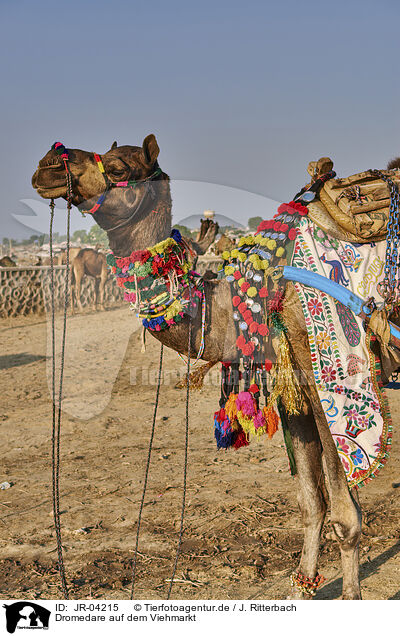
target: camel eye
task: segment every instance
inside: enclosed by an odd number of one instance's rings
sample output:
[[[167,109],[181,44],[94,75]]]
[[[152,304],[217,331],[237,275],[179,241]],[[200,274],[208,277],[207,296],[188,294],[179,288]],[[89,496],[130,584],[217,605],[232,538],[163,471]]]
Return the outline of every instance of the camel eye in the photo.
[[[110,172],[112,173],[110,174],[118,178],[124,176],[126,171],[124,169],[118,168],[112,168]]]

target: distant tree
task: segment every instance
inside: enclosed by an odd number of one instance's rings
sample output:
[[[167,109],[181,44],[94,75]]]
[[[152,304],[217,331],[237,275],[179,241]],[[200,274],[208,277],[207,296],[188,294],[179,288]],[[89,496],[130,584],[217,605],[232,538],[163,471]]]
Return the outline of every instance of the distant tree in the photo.
[[[87,237],[89,243],[93,245],[100,244],[107,249],[109,246],[108,237],[106,231],[101,228],[96,224],[91,227],[88,233]]]
[[[76,230],[73,234],[71,239],[75,242],[83,243],[87,243],[88,241],[88,235],[86,231],[86,230],[81,229],[83,230]]]
[[[248,219],[248,226],[250,230],[255,231],[257,230],[257,228],[259,225],[263,220],[263,218],[259,216],[255,216],[257,217],[252,217]]]

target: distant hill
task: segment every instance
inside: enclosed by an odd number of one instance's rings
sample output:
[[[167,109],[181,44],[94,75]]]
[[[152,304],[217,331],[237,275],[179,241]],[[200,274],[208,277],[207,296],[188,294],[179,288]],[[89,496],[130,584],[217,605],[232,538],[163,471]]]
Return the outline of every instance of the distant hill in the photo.
[[[204,218],[202,214],[193,214],[178,221],[173,218],[173,222],[178,224],[183,225],[191,229],[199,228],[201,224],[201,219]],[[246,226],[234,220],[221,214],[215,214],[214,218],[213,220],[218,223],[220,227],[229,226],[236,227],[242,229]]]

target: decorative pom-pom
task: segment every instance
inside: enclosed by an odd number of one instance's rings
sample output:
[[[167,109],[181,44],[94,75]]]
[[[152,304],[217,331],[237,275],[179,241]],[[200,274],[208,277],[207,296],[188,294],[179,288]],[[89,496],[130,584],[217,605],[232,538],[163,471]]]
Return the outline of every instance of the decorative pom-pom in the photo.
[[[270,439],[276,432],[278,430],[279,420],[278,416],[275,411],[272,407],[264,407],[263,412],[266,423],[266,431]]]
[[[236,342],[236,344],[238,348],[242,348],[246,343],[246,341],[242,333],[237,339]]]
[[[173,229],[170,236],[178,243],[180,243],[182,242],[182,238],[181,234],[178,229]]]
[[[257,333],[259,328],[259,326],[257,322],[253,321],[249,324],[249,332],[253,334]]]
[[[246,435],[242,429],[237,435],[235,440],[232,446],[236,449],[240,448],[240,447],[249,445]]]
[[[237,394],[233,393],[231,393],[225,405],[225,410],[226,414],[232,424],[236,419],[237,415],[237,411],[236,402]]]
[[[246,343],[242,348],[243,354],[246,356],[251,356],[253,353],[255,348],[253,343],[249,342],[250,343]]]
[[[233,296],[232,301],[232,303],[234,307],[238,307],[241,302],[241,298],[240,297],[236,295],[237,296]]]
[[[258,325],[258,332],[261,336],[265,337],[268,336],[269,332],[269,329],[267,325],[263,323]]]
[[[272,361],[269,359],[265,359],[265,365],[264,365],[267,372],[271,370],[272,366]]]

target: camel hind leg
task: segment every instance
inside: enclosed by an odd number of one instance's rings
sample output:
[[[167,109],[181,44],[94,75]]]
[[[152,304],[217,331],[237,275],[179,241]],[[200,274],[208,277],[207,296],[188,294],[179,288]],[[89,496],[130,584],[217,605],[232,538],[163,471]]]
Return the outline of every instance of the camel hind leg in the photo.
[[[315,385],[312,389],[312,405],[316,423],[323,448],[323,462],[331,506],[331,522],[340,548],[343,574],[343,599],[354,600],[361,599],[361,594],[359,580],[359,543],[361,535],[361,524],[362,516],[357,494],[349,489],[345,473],[320,402]]]
[[[304,395],[308,403],[312,408],[315,423],[322,449],[322,461],[331,507],[331,521],[340,547],[343,573],[343,599],[360,599],[358,548],[361,532],[361,510],[355,495],[350,492],[344,470],[322,406],[319,397],[312,368],[311,357],[303,315],[295,290],[289,287],[286,299],[284,313],[284,321],[287,326],[292,360],[297,370],[301,370],[301,384]],[[306,476],[307,489],[311,478]]]

